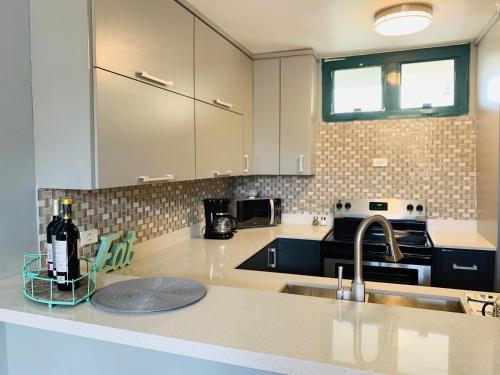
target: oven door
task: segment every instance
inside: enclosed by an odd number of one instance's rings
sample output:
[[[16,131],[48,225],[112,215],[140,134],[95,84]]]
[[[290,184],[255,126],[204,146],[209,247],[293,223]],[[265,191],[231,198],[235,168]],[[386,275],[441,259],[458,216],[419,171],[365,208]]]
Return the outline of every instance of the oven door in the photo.
[[[431,286],[431,265],[421,265],[372,261],[363,261],[363,280],[368,281],[414,285]],[[324,273],[325,277],[332,277],[337,278],[339,265],[343,267],[343,277],[352,280],[354,275],[354,264],[353,260],[329,258],[324,258]]]
[[[275,220],[275,214],[274,199],[257,199],[236,200],[235,205],[235,215],[238,222],[238,228],[245,228],[267,226],[275,225],[274,218]]]

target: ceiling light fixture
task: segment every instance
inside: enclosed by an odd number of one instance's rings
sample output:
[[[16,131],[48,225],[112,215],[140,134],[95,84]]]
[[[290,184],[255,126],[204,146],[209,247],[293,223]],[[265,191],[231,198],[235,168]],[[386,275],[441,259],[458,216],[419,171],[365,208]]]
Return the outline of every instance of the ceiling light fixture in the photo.
[[[381,35],[392,36],[407,35],[421,31],[427,28],[432,22],[433,9],[432,5],[423,3],[405,3],[388,7],[380,10],[375,13],[374,20],[375,31]]]

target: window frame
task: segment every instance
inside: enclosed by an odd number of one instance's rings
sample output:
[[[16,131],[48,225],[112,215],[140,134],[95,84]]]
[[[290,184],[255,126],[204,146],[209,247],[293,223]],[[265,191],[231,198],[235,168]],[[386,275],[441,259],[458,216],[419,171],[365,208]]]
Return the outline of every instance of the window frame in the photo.
[[[470,43],[450,46],[409,50],[393,52],[354,56],[343,58],[322,60],[322,70],[323,78],[322,88],[323,98],[322,105],[323,121],[328,122],[337,122],[359,120],[366,120],[400,118],[431,117],[457,116],[467,114],[469,110],[469,81]],[[407,63],[414,63],[447,60],[454,59],[455,77],[455,104],[451,106],[413,109],[400,109],[401,73],[401,65]],[[370,112],[333,113],[333,104],[334,71],[344,69],[350,69],[371,66],[382,66],[382,98],[384,111]],[[388,76],[395,73],[398,78],[396,84],[389,84]]]

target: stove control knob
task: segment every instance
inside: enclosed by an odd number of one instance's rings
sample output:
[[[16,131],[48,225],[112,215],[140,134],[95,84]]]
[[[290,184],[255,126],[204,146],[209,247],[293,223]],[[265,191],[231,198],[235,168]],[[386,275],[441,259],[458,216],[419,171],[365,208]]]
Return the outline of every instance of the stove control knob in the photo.
[[[414,210],[414,206],[412,204],[408,204],[406,208],[408,209],[406,210],[412,212]]]
[[[339,210],[342,209],[343,206],[341,202],[340,201],[336,204],[336,208]]]
[[[419,212],[422,212],[424,208],[421,204],[420,204],[416,206],[416,210]]]
[[[351,205],[348,201],[345,205],[345,207],[348,211],[351,207]]]

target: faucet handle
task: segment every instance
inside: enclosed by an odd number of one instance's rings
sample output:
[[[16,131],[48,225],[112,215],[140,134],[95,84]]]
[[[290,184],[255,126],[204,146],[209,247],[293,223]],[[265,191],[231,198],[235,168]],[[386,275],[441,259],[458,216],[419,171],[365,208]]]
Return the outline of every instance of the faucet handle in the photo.
[[[336,293],[336,298],[340,300],[340,299],[344,299],[344,292],[342,287],[343,275],[343,266],[339,266],[338,269],[338,278],[337,276],[338,282],[338,287]]]

